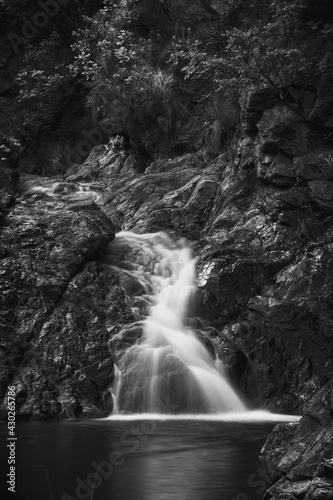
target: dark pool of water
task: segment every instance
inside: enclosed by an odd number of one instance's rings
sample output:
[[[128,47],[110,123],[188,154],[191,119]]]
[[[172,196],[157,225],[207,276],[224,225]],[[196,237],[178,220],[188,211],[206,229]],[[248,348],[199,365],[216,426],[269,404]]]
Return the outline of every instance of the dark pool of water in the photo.
[[[8,493],[5,497],[17,500],[212,500],[260,500],[267,483],[265,473],[258,460],[259,452],[274,423],[225,422],[213,421],[162,421],[154,420],[100,420],[77,422],[17,424],[16,432],[16,495]],[[1,482],[3,487],[6,482],[4,478],[8,468],[6,447],[1,445]],[[7,426],[3,423],[0,427],[1,443],[5,443],[7,436]]]

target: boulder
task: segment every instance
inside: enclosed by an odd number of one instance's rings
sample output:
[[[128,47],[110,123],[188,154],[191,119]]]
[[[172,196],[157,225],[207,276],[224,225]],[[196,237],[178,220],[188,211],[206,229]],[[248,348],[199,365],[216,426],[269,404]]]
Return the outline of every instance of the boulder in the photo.
[[[29,416],[40,414],[47,418],[56,418],[63,414],[61,402],[61,383],[73,378],[79,386],[71,385],[74,399],[76,390],[83,393],[88,405],[93,396],[95,411],[100,412],[103,407],[101,393],[107,384],[112,368],[106,345],[108,338],[107,324],[104,320],[110,311],[110,321],[114,319],[112,302],[103,304],[102,298],[106,296],[113,282],[116,288],[116,278],[111,274],[110,279],[103,279],[103,266],[81,269],[85,263],[93,258],[97,251],[106,246],[114,236],[113,226],[96,204],[55,200],[37,193],[26,199],[19,199],[5,217],[5,223],[1,230],[0,288],[1,292],[1,324],[2,328],[0,369],[2,409],[6,408],[4,397],[7,384],[19,385],[22,403],[17,409],[17,414]],[[119,289],[115,288],[112,293],[121,301]],[[123,302],[123,317],[129,314]],[[85,412],[73,403],[77,413]],[[105,352],[104,359],[100,352]]]
[[[332,498],[333,485],[332,462],[333,436],[332,432],[333,426],[332,412],[333,398],[333,378],[327,384],[314,395],[305,408],[303,417],[298,424],[289,424],[289,429],[284,425],[277,426],[266,442],[261,452],[261,456],[273,471],[272,478],[273,485],[266,492],[264,498],[268,500],[276,500],[284,498],[284,494],[292,493],[296,498],[307,500]]]

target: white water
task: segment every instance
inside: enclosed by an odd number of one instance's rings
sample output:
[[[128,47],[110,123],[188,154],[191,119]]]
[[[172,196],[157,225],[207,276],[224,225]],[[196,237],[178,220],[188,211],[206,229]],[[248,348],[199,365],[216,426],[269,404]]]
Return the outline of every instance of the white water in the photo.
[[[93,200],[97,204],[103,204],[102,198],[102,194],[99,187],[92,183],[68,182],[65,181],[49,183],[48,179],[46,178],[47,185],[39,185],[31,187],[23,193],[22,197],[26,197],[30,195],[41,193],[51,197],[56,198],[73,201]]]
[[[214,359],[192,329],[188,325],[188,317],[191,298],[195,289],[195,263],[190,250],[182,241],[178,245],[164,233],[138,235],[128,232],[122,232],[117,235],[113,247],[125,240],[136,249],[135,255],[140,255],[139,261],[131,272],[140,282],[149,295],[147,300],[151,304],[149,315],[139,323],[143,331],[141,339],[127,351],[123,359],[125,369],[117,386],[113,388],[115,403],[115,412],[149,414],[155,413],[218,414],[226,412],[245,412],[245,406],[224,376],[220,360]],[[152,273],[148,275],[143,267],[150,267]]]
[[[140,421],[145,420],[168,421],[182,421],[180,420],[193,421],[220,422],[282,422],[298,422],[302,417],[298,415],[291,415],[277,414],[262,410],[251,410],[253,411],[230,412],[211,414],[184,414],[176,415],[156,413],[132,414],[114,414],[104,419],[105,420],[120,421]]]

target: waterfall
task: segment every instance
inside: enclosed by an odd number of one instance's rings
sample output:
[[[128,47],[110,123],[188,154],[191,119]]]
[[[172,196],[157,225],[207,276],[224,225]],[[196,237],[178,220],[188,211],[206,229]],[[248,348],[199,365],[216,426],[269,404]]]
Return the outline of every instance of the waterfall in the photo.
[[[140,333],[137,339],[120,357],[119,367],[115,367],[117,374],[117,383],[113,389],[115,411],[126,413],[192,413],[202,414],[232,411],[243,412],[245,407],[224,376],[222,363],[212,350],[208,350],[204,344],[205,336],[196,332],[190,325],[190,313],[196,288],[195,263],[190,250],[183,241],[175,242],[167,235],[162,233],[139,235],[129,232],[120,232],[111,244],[105,262],[121,272],[133,277],[142,289],[141,297],[133,297],[133,310],[138,320],[131,328]],[[145,303],[146,314],[136,305]],[[111,351],[114,343],[111,339]]]

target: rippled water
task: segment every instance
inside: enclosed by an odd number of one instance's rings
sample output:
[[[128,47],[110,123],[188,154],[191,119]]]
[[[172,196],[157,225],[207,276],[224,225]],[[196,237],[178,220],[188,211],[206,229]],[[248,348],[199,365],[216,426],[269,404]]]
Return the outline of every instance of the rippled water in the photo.
[[[258,454],[268,434],[275,424],[271,422],[232,422],[210,419],[167,419],[161,418],[140,419],[134,417],[127,419],[112,419],[75,422],[21,424],[17,426],[17,493],[11,496],[17,500],[71,500],[75,499],[98,500],[259,500],[267,483],[265,472],[258,462]],[[7,436],[7,427],[4,423],[0,428],[2,444]],[[0,459],[6,460],[6,451],[3,445]],[[103,466],[98,476],[96,469],[102,462]],[[8,466],[4,463],[1,469],[3,475]],[[82,488],[76,489],[79,483]]]

